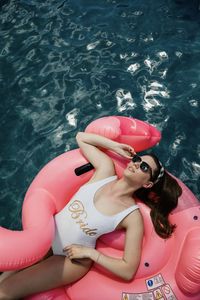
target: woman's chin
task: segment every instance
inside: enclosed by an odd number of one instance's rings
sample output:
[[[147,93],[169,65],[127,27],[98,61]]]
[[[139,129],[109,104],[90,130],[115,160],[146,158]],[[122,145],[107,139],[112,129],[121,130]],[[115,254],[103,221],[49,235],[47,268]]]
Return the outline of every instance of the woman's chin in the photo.
[[[127,168],[124,170],[124,177],[129,177],[134,175],[134,173],[131,169]]]

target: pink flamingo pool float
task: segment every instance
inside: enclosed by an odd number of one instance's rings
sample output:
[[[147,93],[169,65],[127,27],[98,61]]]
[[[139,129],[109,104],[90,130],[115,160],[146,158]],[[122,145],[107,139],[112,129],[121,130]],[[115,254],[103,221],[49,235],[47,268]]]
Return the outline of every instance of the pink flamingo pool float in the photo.
[[[160,238],[154,231],[149,214],[149,208],[137,199],[144,219],[145,229],[141,262],[133,280],[129,282],[124,282],[95,264],[85,277],[73,284],[28,297],[27,299],[38,300],[63,299],[74,300],[150,300],[200,300],[200,203],[193,194],[178,178],[183,192],[179,200],[178,206],[170,216],[171,221],[177,225],[175,232],[172,237],[166,240]],[[62,209],[81,185],[85,183],[92,176],[93,170],[87,171],[87,162],[78,148],[67,152],[50,161],[38,174],[29,187],[24,199],[22,215],[23,231],[13,231],[0,227],[0,271],[21,269],[35,263],[43,257],[51,246],[54,235],[54,215]],[[130,144],[138,152],[151,148],[161,140],[161,134],[157,129],[148,123],[132,118],[116,116],[112,116],[95,120],[87,127],[86,131],[102,135],[120,142]],[[116,231],[99,238],[96,248],[103,253],[116,257],[122,257],[125,237],[124,231]],[[107,152],[114,161],[118,177],[120,177],[127,162],[111,152]],[[78,176],[74,173],[80,166],[84,166],[82,174]]]

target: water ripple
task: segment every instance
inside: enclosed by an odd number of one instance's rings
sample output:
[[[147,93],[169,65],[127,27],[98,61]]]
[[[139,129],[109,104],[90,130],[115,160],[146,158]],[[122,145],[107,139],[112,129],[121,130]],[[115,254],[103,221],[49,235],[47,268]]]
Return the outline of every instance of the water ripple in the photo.
[[[169,170],[186,182],[196,195],[200,196],[199,183],[200,150],[199,145],[199,94],[200,90],[199,63],[200,59],[199,50],[200,41],[199,26],[199,12],[190,6],[190,2],[181,5],[176,1],[153,1],[150,7],[148,1],[141,2],[128,0],[117,4],[115,0],[107,0],[100,4],[89,1],[52,1],[24,0],[16,1],[12,0],[1,5],[0,32],[0,76],[1,116],[0,123],[3,129],[0,135],[1,148],[0,163],[2,170],[0,181],[1,190],[0,197],[1,214],[0,219],[1,224],[19,227],[19,214],[25,191],[40,168],[55,156],[76,146],[74,137],[78,130],[83,130],[93,119],[108,115],[121,115],[132,116],[150,122],[162,131],[163,139],[156,151]]]

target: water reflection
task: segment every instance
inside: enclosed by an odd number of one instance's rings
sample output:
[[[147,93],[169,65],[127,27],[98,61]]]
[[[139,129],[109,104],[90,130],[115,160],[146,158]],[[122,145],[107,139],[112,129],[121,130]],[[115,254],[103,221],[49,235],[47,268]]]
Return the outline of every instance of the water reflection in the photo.
[[[120,4],[113,0],[107,0],[99,3],[68,1],[18,1],[12,0],[1,5],[0,34],[0,60],[1,64],[0,75],[1,117],[0,122],[3,129],[0,136],[1,147],[0,164],[2,171],[0,179],[1,192],[0,205],[0,223],[14,226],[20,222],[12,219],[18,218],[25,191],[34,177],[42,166],[55,156],[76,146],[74,138],[77,130],[83,130],[93,119],[108,115],[128,115],[147,121],[158,127],[163,132],[163,140],[155,150],[161,159],[174,174],[184,180],[196,195],[200,196],[199,181],[200,152],[198,143],[199,137],[199,46],[200,42],[199,27],[199,19],[196,9],[192,9],[189,3],[182,5],[173,1],[153,1],[149,7],[149,1],[142,2],[127,0]]]

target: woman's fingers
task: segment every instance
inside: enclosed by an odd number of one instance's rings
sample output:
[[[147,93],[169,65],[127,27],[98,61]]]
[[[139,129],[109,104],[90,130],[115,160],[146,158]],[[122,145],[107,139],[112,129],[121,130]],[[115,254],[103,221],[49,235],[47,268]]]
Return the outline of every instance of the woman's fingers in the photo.
[[[78,245],[72,244],[74,245],[66,246],[63,250],[63,252],[65,252],[67,257],[71,259],[76,258],[82,258],[86,257],[86,252],[87,248],[80,245]]]
[[[67,257],[68,257],[69,259],[72,254],[72,246],[66,246],[63,250],[63,252],[65,252]]]
[[[90,258],[91,254],[91,253],[94,249],[93,248],[80,245],[73,244],[73,245],[68,246],[63,249],[63,251],[67,254],[65,255],[71,259],[73,259]]]
[[[135,154],[135,152],[134,148],[128,145],[126,145],[127,150],[126,148],[126,150],[132,154]]]
[[[129,159],[133,158],[132,157],[135,153],[134,147],[133,149],[131,146],[124,144],[122,144],[123,156]]]

